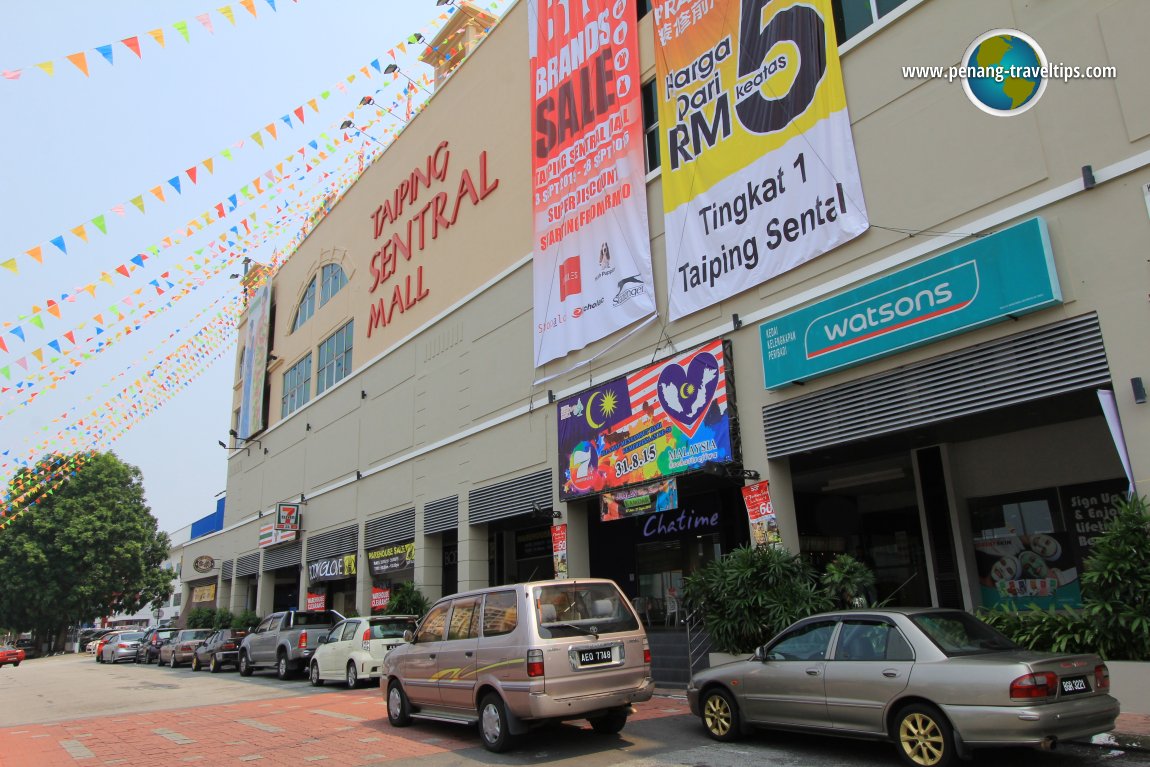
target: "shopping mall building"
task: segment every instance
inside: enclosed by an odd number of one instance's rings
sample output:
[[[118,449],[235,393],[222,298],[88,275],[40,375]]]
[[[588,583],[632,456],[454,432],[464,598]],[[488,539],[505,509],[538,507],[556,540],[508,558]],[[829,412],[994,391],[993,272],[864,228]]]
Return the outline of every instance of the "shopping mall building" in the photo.
[[[775,541],[821,565],[841,552],[861,557],[876,571],[879,595],[903,605],[1075,604],[1083,562],[1115,499],[1134,482],[1150,489],[1150,92],[1149,5],[1140,0],[1022,3],[981,0],[835,0],[830,19],[786,1],[766,4],[761,30],[725,38],[716,20],[726,0],[657,1],[653,10],[609,8],[548,64],[532,68],[534,15],[521,0],[453,72],[440,61],[435,95],[272,277],[253,264],[236,360],[226,511],[222,529],[186,544],[181,572],[186,610],[198,593],[235,612],[318,607],[368,614],[401,581],[413,580],[427,596],[566,573],[612,578],[632,597],[649,597],[656,623],[684,577],[737,546]],[[1002,63],[1018,53],[1100,75],[1005,81],[997,95],[981,80],[909,72],[906,66]],[[742,147],[704,173],[707,156],[750,120],[755,98],[764,101],[780,139],[755,165]],[[831,88],[827,119],[800,116],[802,96]],[[602,162],[607,170],[573,191],[567,176]],[[642,145],[646,173],[610,155]],[[758,56],[734,83],[724,68],[750,51]],[[625,76],[635,62],[623,47],[637,28],[638,86]],[[445,29],[485,22],[470,6]],[[780,30],[772,15],[780,4],[796,23]],[[602,231],[603,248],[575,235]],[[206,574],[192,568],[202,556],[215,562]]]

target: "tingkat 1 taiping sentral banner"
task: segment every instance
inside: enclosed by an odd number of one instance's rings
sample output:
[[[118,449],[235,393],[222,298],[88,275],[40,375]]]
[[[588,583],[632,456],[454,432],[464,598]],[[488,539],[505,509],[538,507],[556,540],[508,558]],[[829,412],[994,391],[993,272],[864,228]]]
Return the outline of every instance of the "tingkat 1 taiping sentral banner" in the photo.
[[[868,228],[837,52],[830,0],[657,0],[653,3],[661,159],[670,319],[677,319],[723,300],[796,267],[856,237]]]
[[[539,367],[655,313],[646,200],[644,150],[635,0],[528,0],[532,93],[532,147],[534,244],[534,362]]]
[[[724,462],[734,460],[731,444],[733,402],[728,399],[726,349],[722,340],[718,340],[561,400],[557,403],[560,468],[563,474],[559,497],[565,500],[671,476],[702,467],[708,461]]]

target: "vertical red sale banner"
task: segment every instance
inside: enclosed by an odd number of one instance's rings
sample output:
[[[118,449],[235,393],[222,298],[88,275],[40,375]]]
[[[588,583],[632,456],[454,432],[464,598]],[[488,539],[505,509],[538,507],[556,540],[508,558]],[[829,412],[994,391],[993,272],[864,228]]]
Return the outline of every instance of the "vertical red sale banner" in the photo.
[[[326,593],[317,593],[307,592],[306,607],[307,610],[322,610],[326,609]]]
[[[551,530],[555,578],[568,578],[567,548],[567,524],[552,526]]]
[[[765,480],[753,485],[742,487],[742,492],[747,510],[751,532],[752,541],[755,547],[769,546],[773,547],[782,545],[775,515],[769,492],[769,482]]]
[[[534,360],[537,367],[655,314],[646,198],[644,145],[635,0],[582,0],[570,2],[528,0],[530,65],[532,85],[532,147],[534,244]]]

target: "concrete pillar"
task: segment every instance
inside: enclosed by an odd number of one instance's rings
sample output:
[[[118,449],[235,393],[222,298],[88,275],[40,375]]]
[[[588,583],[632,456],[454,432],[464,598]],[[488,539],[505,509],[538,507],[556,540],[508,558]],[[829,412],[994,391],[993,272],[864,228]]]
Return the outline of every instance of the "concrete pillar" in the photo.
[[[565,510],[561,505],[555,508],[564,510],[564,516],[562,520],[556,520],[557,523],[567,522],[567,545],[568,577],[590,577],[588,527],[588,519],[589,509],[595,507],[597,513],[598,505],[587,503],[566,504]]]
[[[489,587],[489,531],[487,525],[477,525],[461,524],[458,535],[458,591]]]
[[[356,597],[355,601],[356,609],[361,616],[367,616],[371,614],[371,599],[372,581],[369,562],[367,558],[363,544],[366,524],[362,520],[358,525],[358,539],[360,543],[357,554]]]
[[[426,535],[422,533],[421,515],[417,521],[416,544],[416,559],[414,577],[415,582],[421,593],[433,602],[443,596],[443,536],[439,534]]]
[[[799,537],[790,467],[788,457],[767,461],[768,470],[763,478],[769,480],[769,488],[772,505],[784,547],[791,552],[799,553]]]

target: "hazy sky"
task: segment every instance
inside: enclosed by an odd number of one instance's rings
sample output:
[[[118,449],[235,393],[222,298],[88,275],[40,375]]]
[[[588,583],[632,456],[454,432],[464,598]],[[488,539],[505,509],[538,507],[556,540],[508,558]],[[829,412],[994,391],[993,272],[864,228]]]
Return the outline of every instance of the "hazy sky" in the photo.
[[[314,160],[326,143],[319,134],[342,140],[339,125],[365,94],[390,104],[399,87],[369,65],[376,58],[383,67],[395,57],[403,70],[414,76],[431,71],[396,46],[445,12],[431,0],[250,0],[231,2],[117,0],[111,4],[39,0],[0,5],[0,138],[0,265],[0,335],[0,388],[0,453],[0,479],[6,484],[19,459],[92,447],[91,424],[98,421],[111,431],[144,378],[143,398],[154,402],[157,377],[147,377],[169,354],[185,361],[168,385],[179,393],[113,442],[98,443],[143,470],[148,502],[164,530],[175,530],[215,510],[215,496],[226,487],[226,453],[216,442],[228,439],[235,352],[235,331],[207,330],[214,346],[203,359],[192,360],[179,347],[237,295],[239,263],[209,277],[227,258],[210,250],[188,259],[253,211],[253,229],[272,220],[275,205],[321,188],[320,171],[346,175],[345,146],[323,162]],[[285,172],[300,166],[271,203],[250,184],[283,162]],[[186,226],[233,196],[242,203],[224,219],[188,236]],[[257,261],[270,262],[275,243],[289,238],[293,230],[277,228],[268,243],[247,254]],[[383,139],[395,120],[388,117],[365,131]],[[196,281],[177,266],[192,271],[202,285],[175,303],[170,298]],[[369,110],[356,110],[357,126],[375,117]],[[42,264],[25,253],[40,246]],[[66,255],[51,242],[63,236]],[[122,314],[131,317],[115,323],[114,304]],[[48,390],[52,373],[65,378]],[[150,32],[162,30],[163,48]],[[131,200],[140,196],[144,214]],[[239,193],[246,184],[252,200]]]

